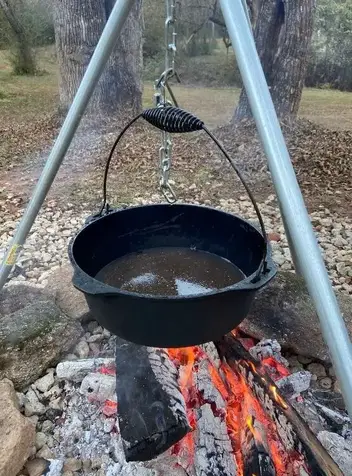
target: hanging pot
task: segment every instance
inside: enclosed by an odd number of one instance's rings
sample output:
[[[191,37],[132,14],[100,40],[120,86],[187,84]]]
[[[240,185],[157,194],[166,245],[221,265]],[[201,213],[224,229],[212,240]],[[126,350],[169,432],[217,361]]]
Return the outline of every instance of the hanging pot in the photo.
[[[72,240],[69,247],[69,256],[74,269],[73,285],[84,293],[91,312],[101,325],[120,337],[137,344],[158,347],[180,347],[197,345],[218,339],[238,326],[247,315],[256,292],[267,284],[276,274],[276,269],[272,261],[262,219],[256,203],[255,207],[262,227],[262,233],[246,220],[213,208],[186,204],[163,204],[139,206],[121,210],[111,210],[106,204],[106,179],[112,153],[107,164],[104,183],[104,204],[100,213],[86,224]],[[133,253],[160,248],[190,249],[211,253],[230,262],[242,271],[244,279],[224,288],[186,295],[157,295],[128,291],[107,284],[96,278],[103,268],[117,259]]]

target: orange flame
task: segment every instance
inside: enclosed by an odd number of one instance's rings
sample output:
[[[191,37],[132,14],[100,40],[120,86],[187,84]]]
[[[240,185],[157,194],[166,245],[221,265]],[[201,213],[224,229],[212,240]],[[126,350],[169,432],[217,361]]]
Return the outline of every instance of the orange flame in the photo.
[[[288,407],[288,406],[282,398],[277,392],[277,388],[274,386],[272,385],[269,387],[273,395],[276,402],[282,406],[282,408],[287,409]]]
[[[208,361],[208,368],[212,381],[225,403],[226,413],[212,406],[215,415],[225,419],[237,467],[237,476],[244,476],[244,463],[241,445],[241,436],[244,428],[249,428],[256,441],[266,448],[272,459],[277,476],[284,476],[288,474],[287,470],[289,466],[289,457],[285,452],[280,441],[274,424],[266,414],[261,405],[252,392],[251,388],[242,375],[236,372],[225,362],[221,363],[219,370],[212,364],[207,356],[199,346],[179,349],[168,349],[168,354],[178,369],[179,375],[179,384],[187,405],[187,414],[191,428],[196,429],[196,418],[195,409],[201,405],[202,398],[195,386],[193,376],[198,368],[198,362],[205,357]],[[177,455],[178,464],[189,466],[193,464],[195,446],[192,431],[173,447],[173,454]],[[265,371],[270,366],[279,375],[284,376],[288,375],[288,370],[273,358],[267,358],[258,367],[252,361],[243,361],[243,364],[250,368],[253,374],[265,381]],[[276,386],[272,385],[268,388],[274,399],[282,408],[286,409],[287,405],[279,395]],[[254,421],[265,431],[259,431]],[[236,331],[232,334],[236,336]]]

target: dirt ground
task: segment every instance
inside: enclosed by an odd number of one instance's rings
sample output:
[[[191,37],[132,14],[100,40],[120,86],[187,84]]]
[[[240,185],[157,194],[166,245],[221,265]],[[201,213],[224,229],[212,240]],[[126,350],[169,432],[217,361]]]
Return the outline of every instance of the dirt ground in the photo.
[[[57,113],[58,93],[56,63],[51,50],[43,50],[40,54],[40,67],[43,73],[33,78],[12,76],[5,54],[0,53],[0,199],[10,196],[18,197],[22,203],[27,200],[40,173],[59,129]],[[352,94],[329,90],[305,89],[300,110],[302,122],[294,132],[285,129],[293,162],[306,200],[310,209],[321,207],[331,208],[342,214],[350,215],[350,208],[345,196],[351,193],[349,180],[352,146]],[[244,168],[248,179],[261,199],[273,191],[263,158],[261,149],[253,128],[249,127],[236,131],[226,126],[233,113],[240,91],[234,88],[220,88],[188,87],[183,85],[173,87],[180,106],[194,113],[217,132],[240,166]],[[175,137],[174,158],[172,177],[181,199],[217,201],[221,198],[230,198],[244,193],[237,180],[212,147],[198,135]],[[89,126],[81,127],[59,174],[51,193],[60,199],[94,204],[99,202],[104,160],[120,126],[112,122],[104,134],[97,134]],[[158,191],[158,148],[160,144],[159,134],[146,127],[137,126],[125,139],[112,168],[109,183],[113,204],[129,203],[139,197],[147,197]],[[152,106],[153,91],[152,84],[147,82],[144,91],[144,106]],[[252,161],[264,166],[258,172],[258,165],[247,167]],[[319,183],[321,193],[316,194]]]

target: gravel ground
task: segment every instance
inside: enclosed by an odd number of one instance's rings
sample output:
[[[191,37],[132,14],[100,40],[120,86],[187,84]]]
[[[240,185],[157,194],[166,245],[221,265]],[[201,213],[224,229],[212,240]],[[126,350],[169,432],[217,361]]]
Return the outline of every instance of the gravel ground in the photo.
[[[86,217],[96,210],[88,209],[88,204],[83,204],[78,208],[74,205],[69,203],[59,206],[55,200],[47,202],[40,213],[19,259],[12,278],[13,282],[29,281],[40,286],[46,286],[49,273],[68,260],[67,247],[72,236],[82,225]],[[323,208],[311,214],[311,219],[317,235],[331,279],[335,288],[345,293],[352,294],[352,219],[334,216],[327,208]],[[280,215],[274,196],[270,195],[265,202],[259,204],[272,246],[274,259],[281,269],[288,270],[293,270],[292,260]],[[0,259],[13,234],[22,213],[21,208],[11,201],[11,196],[4,203],[0,219]],[[256,221],[256,217],[251,204],[245,196],[237,200],[229,199],[214,203],[206,200],[203,204],[214,206],[239,215],[250,220]],[[161,202],[160,196],[156,194],[147,199],[140,199],[135,203]]]

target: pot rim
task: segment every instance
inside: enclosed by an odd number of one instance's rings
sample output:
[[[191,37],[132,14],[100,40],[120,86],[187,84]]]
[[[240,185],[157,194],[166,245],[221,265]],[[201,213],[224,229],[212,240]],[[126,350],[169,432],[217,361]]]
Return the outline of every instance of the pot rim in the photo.
[[[106,218],[116,213],[127,212],[133,209],[155,207],[174,207],[178,206],[207,209],[239,220],[245,223],[256,231],[264,241],[266,239],[255,225],[244,219],[234,214],[209,206],[184,203],[171,204],[165,203],[158,203],[156,204],[151,204],[131,206],[123,209],[116,209],[104,215],[99,216],[86,224],[74,235],[70,241],[68,248],[69,258],[74,269],[73,284],[76,288],[89,295],[99,295],[116,296],[120,295],[137,299],[146,299],[156,301],[174,301],[195,300],[200,298],[222,294],[232,291],[253,291],[261,289],[264,286],[276,275],[277,270],[271,256],[271,248],[269,240],[267,243],[266,259],[268,267],[267,273],[262,273],[259,280],[255,282],[251,282],[256,276],[260,263],[258,267],[253,273],[242,280],[232,285],[223,288],[201,293],[179,296],[169,296],[150,294],[142,294],[123,290],[106,284],[96,279],[85,272],[77,263],[73,255],[73,249],[76,240],[83,231],[94,224],[99,220]],[[83,288],[78,281],[84,281],[84,290]]]

